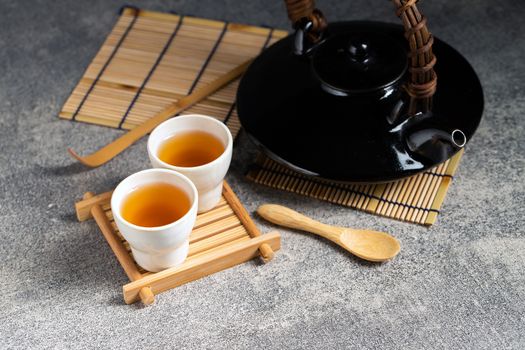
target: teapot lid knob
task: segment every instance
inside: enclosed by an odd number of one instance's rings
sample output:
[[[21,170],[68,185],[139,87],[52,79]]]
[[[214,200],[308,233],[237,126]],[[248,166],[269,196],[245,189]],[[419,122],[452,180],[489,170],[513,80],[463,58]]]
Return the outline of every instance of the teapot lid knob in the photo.
[[[336,95],[346,95],[368,93],[393,85],[403,78],[408,66],[407,53],[402,43],[386,34],[363,31],[356,23],[351,26],[347,25],[338,31],[330,33],[329,29],[324,40],[317,45],[312,53],[312,67],[315,74],[321,82],[325,90]]]
[[[369,44],[365,41],[350,41],[347,51],[349,55],[350,59],[351,59],[358,62],[365,63],[366,63],[367,59],[369,59],[369,51],[368,53]]]

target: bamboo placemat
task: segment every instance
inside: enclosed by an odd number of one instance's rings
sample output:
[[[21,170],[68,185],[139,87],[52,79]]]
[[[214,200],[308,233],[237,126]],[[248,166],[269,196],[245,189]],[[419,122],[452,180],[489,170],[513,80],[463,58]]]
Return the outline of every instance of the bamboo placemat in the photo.
[[[279,164],[265,156],[260,155],[253,166],[248,172],[247,177],[257,183],[338,204],[346,206],[387,217],[409,222],[426,225],[431,225],[435,222],[462,155],[463,150],[446,162],[430,170],[400,181],[381,184],[342,184],[330,182],[322,179],[315,179],[304,176]]]
[[[122,10],[118,21],[61,110],[60,118],[125,129],[131,129],[161,111],[168,105],[193,92],[198,85],[208,83],[249,59],[255,57],[267,46],[287,35],[285,31],[165,13],[153,12],[127,7]],[[185,114],[196,113],[214,116],[228,126],[235,137],[240,127],[235,106],[235,96],[238,84],[236,80],[200,103],[187,110]]]
[[[84,195],[84,199],[75,204],[78,220],[83,221],[94,218],[109,245],[131,282],[123,286],[124,301],[129,304],[141,300],[146,304],[152,304],[156,295],[167,290],[247,261],[261,254],[263,262],[268,262],[273,258],[274,252],[280,249],[280,236],[278,232],[274,232],[262,235],[228,184],[224,182],[223,197],[216,207],[209,211],[198,215],[193,230],[190,235],[190,243],[188,257],[181,265],[155,273],[146,271],[136,264],[129,245],[117,228],[110,206],[111,192],[95,195],[89,192]]]

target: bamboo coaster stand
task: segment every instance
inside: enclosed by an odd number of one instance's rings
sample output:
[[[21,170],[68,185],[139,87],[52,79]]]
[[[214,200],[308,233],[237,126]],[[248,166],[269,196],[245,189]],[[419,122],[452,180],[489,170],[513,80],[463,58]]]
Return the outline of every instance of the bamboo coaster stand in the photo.
[[[141,300],[144,304],[148,305],[153,303],[157,294],[214,273],[242,263],[260,256],[265,263],[273,259],[275,251],[280,250],[280,233],[274,232],[262,235],[237,197],[228,184],[224,181],[223,196],[217,207],[207,212],[197,215],[196,223],[190,237],[190,245],[188,257],[182,265],[154,273],[146,271],[137,265],[132,256],[128,243],[119,232],[114,221],[110,206],[111,191],[97,195],[87,191],[83,199],[75,204],[78,221],[84,221],[94,218],[102,233],[131,282],[123,286],[123,294],[125,303],[130,304]]]

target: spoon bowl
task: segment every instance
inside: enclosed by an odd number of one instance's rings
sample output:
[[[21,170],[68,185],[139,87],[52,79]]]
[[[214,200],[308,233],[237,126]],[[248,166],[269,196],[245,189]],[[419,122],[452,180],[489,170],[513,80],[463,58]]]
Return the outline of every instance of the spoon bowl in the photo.
[[[399,253],[400,249],[400,245],[397,239],[386,233],[377,231],[354,229],[344,229],[340,236],[341,246],[361,258],[370,261],[379,262],[391,259]]]

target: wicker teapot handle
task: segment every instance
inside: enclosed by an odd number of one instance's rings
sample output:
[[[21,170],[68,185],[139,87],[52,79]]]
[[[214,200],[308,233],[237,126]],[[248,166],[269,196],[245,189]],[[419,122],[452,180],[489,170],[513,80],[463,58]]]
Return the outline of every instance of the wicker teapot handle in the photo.
[[[436,62],[436,58],[432,52],[433,38],[426,25],[426,17],[421,14],[416,6],[417,0],[392,0],[396,8],[396,15],[402,20],[405,31],[405,36],[409,44],[410,50],[409,56],[410,62],[409,73],[410,71],[410,80],[406,87],[406,90],[410,97],[409,113],[414,113],[418,111],[428,111],[431,107],[432,97],[436,91],[437,81],[437,77],[433,68]],[[307,20],[312,23],[308,34],[310,40],[315,41],[319,40],[327,24],[326,20],[321,11],[316,8],[314,0],[285,0],[286,5],[289,17],[295,27],[302,21]]]

